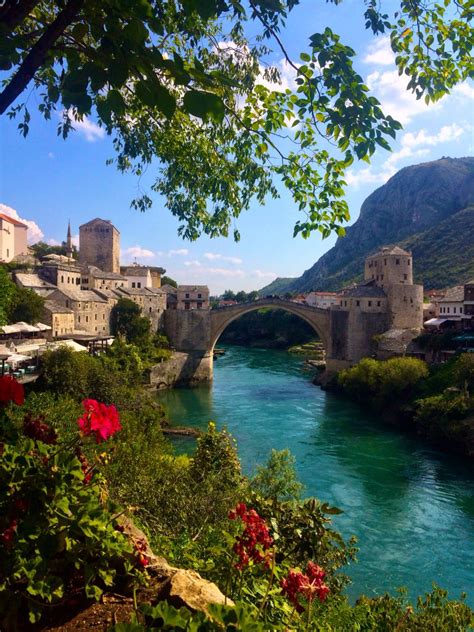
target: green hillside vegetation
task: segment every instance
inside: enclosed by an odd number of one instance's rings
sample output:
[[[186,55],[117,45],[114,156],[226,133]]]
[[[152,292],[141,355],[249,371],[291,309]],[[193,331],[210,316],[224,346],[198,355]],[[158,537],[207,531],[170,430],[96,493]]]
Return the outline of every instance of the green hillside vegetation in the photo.
[[[474,204],[457,213],[425,232],[411,237],[398,245],[412,251],[415,263],[415,280],[428,288],[443,288],[466,282],[474,277]]]
[[[384,185],[372,193],[363,203],[359,219],[351,226],[347,228],[346,237],[339,238],[334,246],[300,277],[293,279],[280,278],[260,290],[260,295],[317,290],[337,290],[352,282],[356,282],[362,279],[365,258],[384,245],[396,245],[413,250],[415,279],[430,288],[441,288],[463,282],[472,277],[474,270],[474,223],[472,211],[474,207],[474,158],[444,159],[407,167],[398,172]]]

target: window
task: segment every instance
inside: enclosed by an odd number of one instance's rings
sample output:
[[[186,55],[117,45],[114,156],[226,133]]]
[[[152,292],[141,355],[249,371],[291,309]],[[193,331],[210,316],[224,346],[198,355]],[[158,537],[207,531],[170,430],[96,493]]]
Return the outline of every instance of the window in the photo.
[[[360,302],[358,299],[356,302],[356,306],[360,306]]]
[[[450,313],[450,307],[447,307],[447,313]]]
[[[88,317],[86,314],[85,320],[86,318],[86,324],[88,321]]]
[[[95,315],[95,320],[97,320],[97,312]]]
[[[406,274],[403,275],[405,281],[406,280],[408,279],[408,275]]]
[[[381,301],[377,301],[377,307],[380,307],[381,305]]]
[[[399,265],[400,263],[400,259],[397,258],[396,261],[396,265]]]
[[[197,303],[197,309],[202,309],[202,303]]]
[[[132,282],[132,288],[135,288],[136,286],[135,282]]]
[[[382,275],[384,274],[380,275],[380,280],[383,280],[384,279],[384,275]]]
[[[141,282],[137,282],[137,288],[141,288]]]
[[[371,307],[372,305],[372,301],[369,300],[368,303],[368,307]]]
[[[152,311],[152,307],[149,307],[149,313],[153,312]]]
[[[387,265],[387,259],[384,259],[384,265]]]
[[[61,283],[64,283],[64,277],[65,276],[61,275]]]
[[[9,257],[9,249],[7,249],[7,257]]]
[[[464,313],[463,312],[463,307],[460,307],[460,314]]]
[[[78,323],[80,323],[81,318],[79,314],[78,317]]]
[[[411,264],[411,259],[408,259],[407,261],[407,265],[410,266]]]
[[[456,311],[456,307],[453,308],[453,312],[455,315]]]
[[[185,302],[185,309],[188,310],[190,309],[190,302]]]
[[[65,302],[66,303],[66,307],[69,307],[69,301],[67,298]]]
[[[202,298],[202,294],[200,293],[198,293],[198,298],[201,299]]]
[[[67,277],[67,283],[70,284],[71,280],[70,282],[70,277]]]
[[[188,300],[189,296],[189,293],[186,293],[185,295],[185,299],[186,297]]]

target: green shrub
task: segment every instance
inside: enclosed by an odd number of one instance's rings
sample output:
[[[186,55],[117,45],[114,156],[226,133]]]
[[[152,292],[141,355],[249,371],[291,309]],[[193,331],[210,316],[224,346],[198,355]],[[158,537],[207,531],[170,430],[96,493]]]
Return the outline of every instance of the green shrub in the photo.
[[[117,509],[105,500],[104,480],[97,470],[98,462],[89,463],[83,452],[85,440],[80,439],[77,427],[74,441],[64,445],[64,441],[58,441],[58,433],[41,418],[26,414],[21,430],[2,415],[0,432],[0,628],[15,629],[26,606],[31,621],[37,621],[46,606],[65,602],[73,595],[98,599],[105,589],[110,589],[119,582],[130,578],[135,564],[132,547],[125,537],[117,530],[114,515]]]
[[[425,362],[418,359],[407,357],[398,357],[383,361],[367,358],[363,359],[355,366],[341,371],[338,376],[338,383],[345,392],[359,401],[365,403],[369,402],[374,408],[379,409],[391,404],[400,405],[410,401],[417,391],[422,380],[428,376],[428,368]]]

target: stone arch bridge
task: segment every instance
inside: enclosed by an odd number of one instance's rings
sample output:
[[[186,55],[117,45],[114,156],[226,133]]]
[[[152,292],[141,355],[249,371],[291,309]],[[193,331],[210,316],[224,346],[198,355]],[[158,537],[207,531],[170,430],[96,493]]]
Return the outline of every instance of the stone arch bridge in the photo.
[[[313,327],[324,345],[326,352],[326,371],[329,375],[342,368],[349,366],[363,357],[371,354],[374,337],[389,328],[384,314],[370,314],[343,310],[336,306],[330,309],[322,309],[278,298],[265,298],[249,303],[245,303],[209,310],[166,310],[164,314],[164,325],[165,331],[172,345],[177,352],[170,365],[172,383],[192,384],[212,380],[213,372],[213,353],[214,347],[220,336],[228,325],[243,314],[263,308],[283,309],[300,317]]]
[[[281,309],[294,314],[306,321],[315,331],[323,343],[326,349],[329,341],[329,314],[328,310],[311,307],[307,305],[291,301],[275,298],[267,299],[263,298],[252,302],[244,303],[240,303],[233,305],[214,309],[210,311],[210,350],[213,350],[216,343],[221,335],[229,324],[244,314],[264,308],[268,308]]]

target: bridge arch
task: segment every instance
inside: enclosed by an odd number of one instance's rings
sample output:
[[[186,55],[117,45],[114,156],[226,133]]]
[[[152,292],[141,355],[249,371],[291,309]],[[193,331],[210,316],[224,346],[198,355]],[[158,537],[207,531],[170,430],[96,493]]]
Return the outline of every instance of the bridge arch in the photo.
[[[210,315],[210,352],[212,352],[219,338],[229,324],[244,314],[264,308],[280,309],[296,315],[300,317],[310,325],[319,337],[325,348],[328,352],[329,336],[329,317],[328,310],[310,307],[310,306],[282,299],[261,299],[248,303],[242,303],[225,307],[212,309]]]

